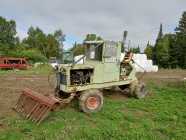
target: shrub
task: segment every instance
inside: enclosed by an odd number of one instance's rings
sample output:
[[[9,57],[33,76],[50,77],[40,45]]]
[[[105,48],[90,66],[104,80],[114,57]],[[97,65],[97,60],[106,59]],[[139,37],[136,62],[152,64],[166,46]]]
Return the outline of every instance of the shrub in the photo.
[[[29,49],[31,50],[21,50],[9,51],[7,55],[7,56],[16,57],[25,57],[30,63],[41,62],[46,62],[47,60],[48,59],[37,50],[33,49]]]

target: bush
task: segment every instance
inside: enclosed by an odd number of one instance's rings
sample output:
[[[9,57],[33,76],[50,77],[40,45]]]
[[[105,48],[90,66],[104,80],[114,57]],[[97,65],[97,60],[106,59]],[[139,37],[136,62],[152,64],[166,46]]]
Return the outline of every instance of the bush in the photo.
[[[29,49],[31,50],[21,50],[9,51],[7,55],[7,56],[16,57],[23,57],[27,59],[30,63],[41,62],[46,62],[47,60],[48,59],[37,50],[33,49]]]

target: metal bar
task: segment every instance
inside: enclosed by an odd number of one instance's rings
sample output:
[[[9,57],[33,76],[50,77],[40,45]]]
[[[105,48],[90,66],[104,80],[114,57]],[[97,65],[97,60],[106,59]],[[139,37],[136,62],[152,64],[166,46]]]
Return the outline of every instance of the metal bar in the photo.
[[[40,121],[41,118],[42,120],[42,118],[45,114],[49,108],[49,107],[46,106],[42,111],[38,117],[38,121],[37,119],[36,123]]]
[[[39,119],[40,114],[42,113],[45,108],[46,107],[42,105],[37,111],[36,114],[34,121],[35,122],[37,122]]]
[[[33,121],[34,121],[36,116],[35,116],[38,110],[40,109],[41,105],[42,104],[39,104],[36,109],[35,109],[31,115],[30,120]]]
[[[40,103],[36,103],[32,109],[31,110],[26,117],[28,119],[33,112],[37,107],[39,104]]]
[[[42,117],[37,124],[38,125],[47,117],[51,109],[52,108],[49,108]]]

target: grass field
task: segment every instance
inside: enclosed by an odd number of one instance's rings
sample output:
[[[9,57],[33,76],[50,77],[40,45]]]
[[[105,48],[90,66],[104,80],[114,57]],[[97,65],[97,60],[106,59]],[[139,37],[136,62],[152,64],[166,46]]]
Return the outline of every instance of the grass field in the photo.
[[[78,110],[78,105],[77,101],[72,102],[70,105],[56,112],[51,113],[49,117],[39,126],[37,126],[31,122],[23,119],[17,115],[2,117],[0,119],[0,140],[69,140],[136,140],[182,140],[186,139],[186,89],[182,86],[167,86],[166,84],[156,85],[158,84],[149,83],[148,85],[150,93],[148,97],[144,99],[140,100],[132,98],[128,98],[121,95],[114,96],[112,95],[106,95],[104,102],[104,108],[99,112],[94,114],[88,115],[83,113]]]

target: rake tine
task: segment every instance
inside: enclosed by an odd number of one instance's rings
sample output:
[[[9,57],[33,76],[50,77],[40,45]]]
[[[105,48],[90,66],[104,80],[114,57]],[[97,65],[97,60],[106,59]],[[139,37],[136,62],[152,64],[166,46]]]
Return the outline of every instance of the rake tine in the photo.
[[[47,117],[50,111],[50,108],[49,108],[39,121],[37,124],[38,125]]]
[[[23,97],[23,94],[21,94],[19,99],[18,100],[18,101],[15,106],[14,109],[17,109],[19,104]]]
[[[37,111],[35,115],[35,117],[33,121],[36,122],[38,119],[39,114],[40,115],[44,108],[43,104],[41,107],[40,105],[40,107]]]
[[[21,110],[21,104],[23,101],[25,97],[22,95],[21,96],[19,99],[19,100],[16,105],[16,109],[19,113]]]
[[[40,103],[34,112],[33,112],[31,117],[31,121],[35,121],[35,119],[37,115],[38,110],[41,108],[41,104]]]
[[[19,112],[22,113],[24,110],[24,103],[27,98],[28,97],[24,96],[20,103],[20,108]]]
[[[40,120],[45,114],[49,108],[46,106],[43,110],[38,117],[38,120],[35,122],[39,122]]]
[[[23,116],[26,117],[26,115],[27,115],[29,110],[31,106],[31,102],[32,100],[28,98],[27,98],[24,103],[25,104],[26,103],[28,105],[24,106],[23,107],[24,111],[23,112]]]
[[[36,103],[35,106],[34,106],[26,117],[28,120],[30,116],[37,107],[39,104],[40,103]]]
[[[42,113],[45,108],[45,106],[43,105],[41,106],[40,107],[37,111],[36,111],[34,120],[32,121],[37,122],[39,118],[39,117]]]

